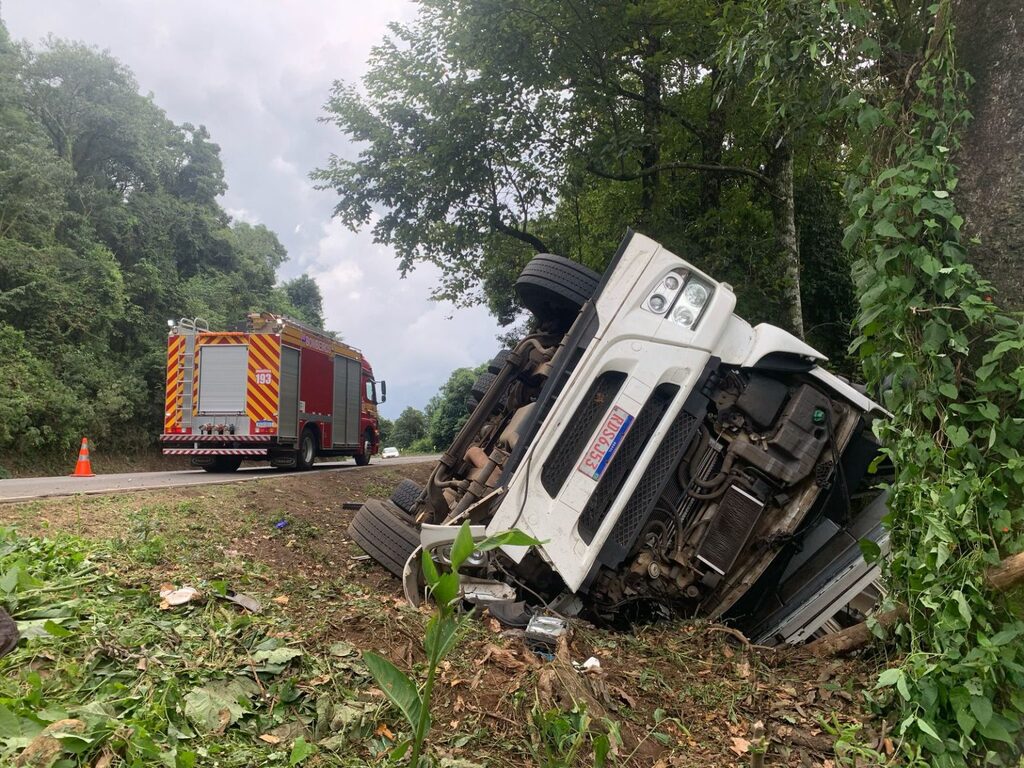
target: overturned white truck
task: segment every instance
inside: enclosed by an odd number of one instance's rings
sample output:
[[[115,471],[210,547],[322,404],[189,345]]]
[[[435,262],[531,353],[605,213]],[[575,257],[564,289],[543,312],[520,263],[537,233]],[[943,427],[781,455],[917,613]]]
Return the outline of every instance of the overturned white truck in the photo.
[[[421,599],[419,548],[424,546],[442,563],[459,525],[468,520],[476,537],[519,528],[543,544],[475,555],[462,569],[465,596],[512,620],[544,606],[601,621],[635,621],[665,615],[697,615],[730,621],[759,643],[797,642],[862,619],[877,599],[878,563],[864,560],[862,541],[875,553],[886,549],[884,496],[877,490],[879,449],[869,425],[885,412],[859,389],[818,366],[824,356],[789,333],[765,323],[754,327],[734,314],[735,293],[641,234],[628,233],[603,277],[566,259],[543,254],[530,261],[515,286],[522,304],[534,314],[536,331],[498,356],[474,388],[469,421],[438,462],[425,488],[404,480],[389,500],[370,500],[355,515],[348,532],[376,561],[405,579],[408,598]]]

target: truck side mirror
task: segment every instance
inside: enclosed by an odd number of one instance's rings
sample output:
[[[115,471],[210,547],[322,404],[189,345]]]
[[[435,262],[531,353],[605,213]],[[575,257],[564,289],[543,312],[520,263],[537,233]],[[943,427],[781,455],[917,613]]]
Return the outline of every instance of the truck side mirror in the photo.
[[[378,402],[382,403],[386,402],[387,394],[386,381],[378,381],[379,387],[379,398]]]

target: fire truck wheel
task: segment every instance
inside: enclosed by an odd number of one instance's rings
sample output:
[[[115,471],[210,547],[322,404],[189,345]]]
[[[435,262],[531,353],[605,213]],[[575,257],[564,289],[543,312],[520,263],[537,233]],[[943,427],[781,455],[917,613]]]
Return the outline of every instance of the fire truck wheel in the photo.
[[[406,512],[411,514],[419,497],[423,491],[423,487],[414,481],[409,479],[403,479],[395,488],[390,497],[392,502],[401,509]]]
[[[299,470],[307,470],[311,468],[315,460],[317,451],[316,440],[316,435],[314,430],[308,428],[303,431],[297,451],[296,460],[296,468]]]
[[[348,528],[348,534],[368,555],[394,575],[401,578],[405,563],[419,545],[419,533],[416,527],[412,524],[388,503],[372,498],[356,512]]]
[[[240,457],[223,456],[216,456],[213,464],[202,466],[205,471],[213,473],[231,473],[238,470],[242,460]]]
[[[522,271],[515,284],[515,290],[522,305],[532,313],[541,323],[556,322],[566,326],[572,322],[583,304],[593,296],[600,281],[600,276],[588,268],[569,259],[549,254],[539,254],[532,259]]]
[[[372,436],[368,431],[363,440],[363,451],[354,455],[355,462],[359,466],[365,466],[370,463],[372,443]]]

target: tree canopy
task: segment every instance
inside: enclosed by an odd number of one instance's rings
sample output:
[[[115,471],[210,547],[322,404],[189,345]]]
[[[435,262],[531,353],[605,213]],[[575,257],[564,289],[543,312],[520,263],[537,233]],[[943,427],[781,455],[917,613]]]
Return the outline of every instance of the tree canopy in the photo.
[[[69,450],[84,434],[114,450],[128,451],[149,445],[160,431],[167,318],[203,316],[215,327],[238,327],[250,311],[271,310],[322,326],[322,301],[316,285],[307,275],[277,286],[277,270],[288,257],[276,235],[264,226],[232,221],[217,200],[226,188],[219,148],[204,127],[171,122],[152,97],[141,95],[132,73],[112,56],[78,43],[51,39],[37,47],[15,44],[0,22],[0,348],[3,382],[0,393],[0,453]]]

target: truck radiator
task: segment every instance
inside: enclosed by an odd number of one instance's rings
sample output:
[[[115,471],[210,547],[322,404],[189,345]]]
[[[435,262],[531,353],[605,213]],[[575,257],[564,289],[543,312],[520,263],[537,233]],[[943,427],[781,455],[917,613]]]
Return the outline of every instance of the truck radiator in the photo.
[[[731,486],[724,495],[717,512],[709,525],[708,530],[697,552],[697,558],[720,575],[725,575],[731,568],[747,541],[764,507],[764,502],[735,486]]]
[[[622,486],[654,431],[661,422],[665,412],[680,388],[673,384],[661,384],[654,391],[637,415],[635,422],[589,498],[579,520],[579,534],[585,542],[590,543],[618,495]]]

